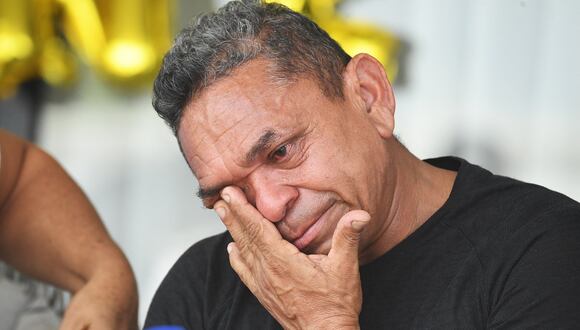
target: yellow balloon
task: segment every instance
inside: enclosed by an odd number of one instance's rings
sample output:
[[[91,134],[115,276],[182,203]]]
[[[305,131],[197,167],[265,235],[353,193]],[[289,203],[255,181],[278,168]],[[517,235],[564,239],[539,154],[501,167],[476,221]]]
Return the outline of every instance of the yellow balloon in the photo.
[[[306,3],[306,0],[267,0],[266,2],[274,3],[278,3],[282,4],[296,12],[304,12]]]
[[[20,1],[0,0],[0,98],[6,97],[12,94],[20,83],[33,76],[35,69],[34,60],[35,50],[34,41],[31,29],[31,20],[27,13],[31,7],[29,1]]]
[[[171,0],[147,0],[147,7],[148,9],[145,14],[145,24],[147,28],[147,34],[150,38],[153,46],[157,55],[158,66],[160,64],[161,60],[165,54],[170,48],[172,43],[173,32],[177,26],[172,25],[172,15],[175,11],[175,1]]]
[[[322,19],[330,19],[335,16],[336,16],[336,12],[335,7],[341,1],[337,0],[309,0],[307,8],[308,9],[307,13],[316,21]]]
[[[107,3],[106,13],[102,16],[107,40],[106,44],[101,54],[99,69],[108,79],[128,85],[136,86],[148,84],[157,71],[163,54],[169,49],[171,42],[170,12],[171,4],[168,0],[119,0]]]
[[[102,55],[102,67],[105,72],[116,79],[129,79],[139,77],[152,71],[156,63],[156,55],[152,45],[142,40],[122,39],[118,39],[108,43],[106,48]]]
[[[31,26],[30,17],[27,15],[29,7],[29,1],[20,1],[0,0],[0,63],[5,64],[11,61],[26,59],[33,55],[34,47],[31,32]]]
[[[400,42],[395,36],[368,23],[351,20],[345,21],[339,18],[329,20],[325,20],[318,22],[329,34],[333,38],[338,42],[349,55],[353,56],[360,53],[366,53],[371,55],[382,63],[391,81],[395,81],[398,71],[398,55],[400,48]]]
[[[135,86],[148,84],[157,70],[163,55],[171,45],[171,28],[170,24],[172,1],[168,0],[118,0],[100,1],[96,4],[94,0],[58,0],[64,9],[66,35],[73,47],[89,65],[109,80],[128,86]]]
[[[55,20],[59,13],[59,7],[55,0],[34,0],[34,6],[35,10],[31,13],[34,17],[35,25],[34,31],[36,42],[39,52],[37,56],[38,68],[38,74],[47,83],[54,86],[62,86],[70,84],[75,81],[77,68],[77,60],[71,50],[55,30]]]
[[[74,49],[92,66],[98,66],[100,61],[100,55],[105,45],[106,40],[104,31],[98,10],[93,0],[57,0],[62,5],[64,13],[64,27],[67,40],[72,44]]]
[[[72,53],[68,50],[63,41],[55,37],[53,37],[43,42],[42,51],[39,57],[39,73],[43,80],[49,84],[55,86],[61,86],[68,85],[74,81],[75,81],[77,68],[76,59]]]
[[[73,51],[91,67],[96,70],[109,80],[120,83],[125,86],[149,85],[157,70],[163,55],[170,47],[172,35],[171,16],[174,0],[0,0],[0,97],[5,97],[13,92],[19,84],[28,79],[39,76],[51,85],[60,86],[73,82],[77,71],[76,56]],[[63,31],[54,30],[57,25],[62,26]]]
[[[395,81],[398,71],[398,62],[397,57],[400,47],[400,42],[395,36],[384,30],[374,25],[368,23],[342,18],[336,11],[336,7],[342,0],[273,0],[269,2],[276,2],[285,5],[291,9],[307,15],[320,26],[329,33],[330,36],[338,42],[349,55],[353,56],[360,53],[367,53],[378,59],[384,66],[390,79]]]
[[[5,64],[13,61],[26,59],[33,55],[34,44],[29,34],[7,28],[3,28],[0,23],[0,63]]]

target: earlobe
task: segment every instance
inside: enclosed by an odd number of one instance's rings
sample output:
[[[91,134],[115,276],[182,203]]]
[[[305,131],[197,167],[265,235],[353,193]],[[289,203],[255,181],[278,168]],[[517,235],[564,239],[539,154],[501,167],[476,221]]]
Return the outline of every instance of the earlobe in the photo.
[[[394,128],[395,97],[391,85],[387,78],[385,70],[380,62],[368,54],[359,54],[352,58],[345,70],[345,83],[351,98],[364,109],[380,135],[386,139],[392,137]]]

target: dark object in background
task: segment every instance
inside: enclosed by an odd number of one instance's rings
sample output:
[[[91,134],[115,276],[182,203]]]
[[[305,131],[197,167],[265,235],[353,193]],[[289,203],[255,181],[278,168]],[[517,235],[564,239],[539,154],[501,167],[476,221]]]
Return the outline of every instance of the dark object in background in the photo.
[[[39,116],[44,97],[44,91],[46,86],[41,80],[32,80],[21,85],[17,93],[13,96],[9,98],[0,100],[0,128],[7,130],[21,137],[30,141],[36,142],[36,130]]]

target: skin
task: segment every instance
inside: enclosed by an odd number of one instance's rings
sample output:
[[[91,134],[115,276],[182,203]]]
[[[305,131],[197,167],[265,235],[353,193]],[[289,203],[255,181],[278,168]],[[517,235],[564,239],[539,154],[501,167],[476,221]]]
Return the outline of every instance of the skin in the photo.
[[[122,252],[109,236],[95,210],[82,191],[54,159],[37,147],[0,129],[0,258],[22,272],[71,292],[73,296],[64,316],[60,329],[65,330],[90,329],[137,329],[137,288],[131,267]]]
[[[429,166],[409,153],[393,136],[395,101],[392,89],[381,64],[369,55],[361,54],[351,59],[343,74],[344,99],[332,99],[323,95],[315,80],[306,76],[284,85],[272,82],[264,68],[272,64],[262,59],[253,60],[205,89],[188,104],[180,123],[178,137],[187,162],[199,181],[200,193],[206,206],[214,208],[234,238],[228,249],[232,267],[263,305],[286,328],[357,328],[362,299],[358,267],[384,254],[424,223],[448,198],[456,173]]]

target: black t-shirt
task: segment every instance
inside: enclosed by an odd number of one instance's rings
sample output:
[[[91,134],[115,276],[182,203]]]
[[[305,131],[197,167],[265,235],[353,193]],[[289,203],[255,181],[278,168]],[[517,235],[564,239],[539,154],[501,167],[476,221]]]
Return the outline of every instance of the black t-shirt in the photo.
[[[360,323],[362,329],[500,329],[528,328],[551,329],[580,329],[580,204],[560,194],[538,186],[495,175],[463,160],[449,157],[429,160],[430,164],[458,172],[450,197],[442,207],[422,226],[398,245],[376,260],[360,268],[363,293],[363,302]],[[229,265],[226,246],[232,240],[228,232],[197,242],[178,260],[161,284],[148,311],[146,326],[161,325],[180,325],[190,329],[277,329],[281,328],[244,285]]]

